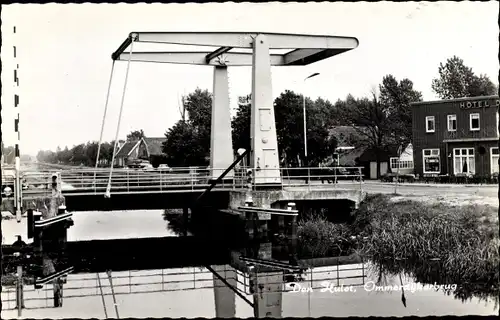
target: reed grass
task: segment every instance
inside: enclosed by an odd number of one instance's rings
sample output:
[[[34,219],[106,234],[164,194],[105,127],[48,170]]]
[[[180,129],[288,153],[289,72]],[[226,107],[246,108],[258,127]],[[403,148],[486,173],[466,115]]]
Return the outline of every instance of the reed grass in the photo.
[[[348,224],[336,224],[329,222],[325,216],[321,213],[312,213],[299,221],[297,227],[298,246],[298,250],[301,256],[311,258],[330,256],[335,256],[348,255],[353,253],[355,241],[352,237],[352,231]]]
[[[419,281],[430,283],[437,282],[443,284],[457,284],[462,288],[455,293],[463,300],[473,295],[485,294],[495,297],[500,293],[499,284],[499,267],[500,262],[499,249],[500,244],[497,214],[497,208],[479,205],[459,206],[450,206],[443,204],[431,205],[413,201],[395,203],[390,201],[390,197],[383,195],[368,196],[358,210],[352,228],[353,232],[358,233],[361,240],[358,244],[361,254],[389,272],[395,274],[403,272],[414,277]]]

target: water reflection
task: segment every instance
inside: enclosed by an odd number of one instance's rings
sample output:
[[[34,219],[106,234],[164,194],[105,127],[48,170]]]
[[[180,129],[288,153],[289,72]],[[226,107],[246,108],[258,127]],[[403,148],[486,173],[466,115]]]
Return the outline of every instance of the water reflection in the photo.
[[[190,234],[170,217],[170,223],[164,224],[165,212],[128,212],[126,219],[116,213],[90,215],[80,219],[83,223],[76,222],[68,238],[81,240],[69,242],[63,257],[56,264],[56,272],[72,264],[76,269],[66,277],[63,286],[63,305],[56,309],[53,305],[53,284],[49,283],[38,289],[34,288],[30,271],[25,276],[23,318],[60,318],[73,317],[90,318],[123,317],[264,317],[378,316],[496,314],[495,305],[473,298],[464,303],[450,296],[431,290],[405,291],[406,307],[401,303],[401,290],[385,291],[370,289],[370,285],[402,285],[414,283],[416,278],[398,275],[398,268],[381,270],[380,266],[365,262],[355,255],[336,257],[306,258],[297,253],[296,246],[279,244],[271,239],[245,240],[243,245],[237,241],[231,241],[232,233],[220,234],[214,237],[200,236],[174,237],[175,234]],[[3,305],[2,318],[16,318],[15,286],[3,281],[2,301]],[[126,239],[97,240],[110,237],[105,228],[92,229],[97,221],[115,222],[112,233]],[[434,283],[435,278],[423,276],[434,273],[422,269],[421,274],[413,273],[418,281]],[[127,239],[130,233],[142,235],[143,239]],[[135,214],[135,231],[131,226]],[[163,221],[161,230],[157,225]],[[126,231],[119,235],[120,228]]]

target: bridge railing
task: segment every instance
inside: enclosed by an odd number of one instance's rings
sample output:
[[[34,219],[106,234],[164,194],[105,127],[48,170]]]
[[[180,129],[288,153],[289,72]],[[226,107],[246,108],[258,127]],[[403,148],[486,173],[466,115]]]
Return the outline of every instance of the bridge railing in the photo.
[[[321,185],[333,187],[351,185],[351,187],[356,186],[362,187],[362,183],[364,179],[362,167],[288,167],[278,169],[267,168],[255,170],[260,172],[252,172],[250,177],[249,172],[250,168],[244,168],[243,170],[246,181],[250,178],[252,186],[259,185],[273,184],[274,178],[281,178],[276,180],[280,181],[282,188],[297,187],[317,187]]]
[[[215,188],[238,189],[268,184],[284,188],[296,187],[329,186],[334,189],[338,186],[357,185],[361,188],[363,177],[361,167],[324,167],[264,169],[256,169],[262,172],[253,172],[247,167],[235,167],[233,178],[222,180]],[[138,193],[188,191],[197,191],[208,187],[214,177],[212,168],[189,167],[188,168],[130,169],[114,169],[111,178],[111,193]],[[51,193],[51,176],[56,172],[60,172],[63,192],[72,193],[105,193],[108,186],[110,175],[110,170],[105,168],[93,169],[54,170],[49,170],[41,172],[23,172],[23,183],[29,187],[23,191],[23,195],[45,193]],[[214,169],[221,173],[224,169]]]

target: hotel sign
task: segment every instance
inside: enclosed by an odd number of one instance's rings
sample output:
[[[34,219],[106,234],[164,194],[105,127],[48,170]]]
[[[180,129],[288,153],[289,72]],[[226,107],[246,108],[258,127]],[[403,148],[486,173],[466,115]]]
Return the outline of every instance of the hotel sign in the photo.
[[[461,102],[460,105],[460,109],[468,109],[487,108],[493,105],[489,103],[492,101],[487,100],[483,100],[481,101],[469,101]],[[500,100],[497,99],[495,102],[496,107],[499,107],[500,103]]]

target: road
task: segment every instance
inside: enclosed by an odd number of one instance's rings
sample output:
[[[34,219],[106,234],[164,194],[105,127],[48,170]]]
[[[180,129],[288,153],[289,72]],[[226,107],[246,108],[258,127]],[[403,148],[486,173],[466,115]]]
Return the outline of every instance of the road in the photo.
[[[498,185],[478,185],[474,186],[470,185],[434,184],[399,184],[397,188],[397,193],[403,195],[437,195],[444,196],[450,194],[456,195],[460,194],[467,195],[472,195],[484,197],[498,197]],[[363,184],[363,190],[369,193],[394,193],[394,183],[385,183],[368,181]]]
[[[408,183],[406,184],[398,184],[397,190],[398,196],[393,198],[394,201],[407,200],[412,200],[433,203],[442,203],[452,205],[484,204],[496,207],[499,207],[498,192],[498,186],[494,184],[490,185],[465,185]],[[336,185],[323,183],[314,180],[311,187],[303,186],[295,186],[294,190],[301,189],[305,191],[312,187],[315,190],[332,190],[332,188],[340,190],[359,190],[361,186],[363,191],[369,194],[394,194],[394,183],[384,183],[377,181],[366,181],[361,184],[359,182],[341,181]],[[304,182],[302,181],[294,180],[292,186]]]

